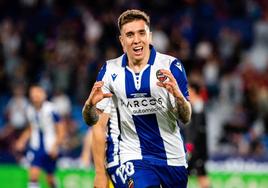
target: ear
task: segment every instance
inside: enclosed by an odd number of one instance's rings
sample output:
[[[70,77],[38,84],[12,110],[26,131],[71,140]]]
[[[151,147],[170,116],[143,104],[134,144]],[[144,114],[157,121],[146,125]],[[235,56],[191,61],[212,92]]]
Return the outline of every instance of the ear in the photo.
[[[123,39],[121,35],[119,35],[119,39],[122,46],[123,46]]]
[[[152,44],[152,32],[150,32],[149,35],[149,43]]]
[[[119,38],[123,51],[126,52],[124,46],[124,40],[122,36],[120,35],[119,34]]]

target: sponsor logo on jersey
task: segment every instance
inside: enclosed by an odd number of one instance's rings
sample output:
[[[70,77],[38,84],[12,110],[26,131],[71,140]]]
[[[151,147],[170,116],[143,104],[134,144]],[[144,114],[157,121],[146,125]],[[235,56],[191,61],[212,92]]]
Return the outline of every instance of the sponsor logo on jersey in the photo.
[[[157,70],[156,75],[157,79],[161,82],[164,82],[167,78],[167,76],[166,76],[159,70]]]
[[[163,103],[163,99],[161,98],[144,97],[142,98],[130,98],[126,101],[123,101],[121,98],[121,106],[125,107],[131,110],[131,111],[133,115],[150,114],[157,113],[155,112],[160,111],[164,109]]]
[[[178,67],[182,72],[182,67],[180,63],[178,62],[176,62],[175,66]]]
[[[132,94],[129,94],[135,98],[139,98],[144,97],[148,94],[146,93],[136,93]]]
[[[117,75],[118,74],[113,73],[111,76],[114,82],[115,78],[116,80]]]

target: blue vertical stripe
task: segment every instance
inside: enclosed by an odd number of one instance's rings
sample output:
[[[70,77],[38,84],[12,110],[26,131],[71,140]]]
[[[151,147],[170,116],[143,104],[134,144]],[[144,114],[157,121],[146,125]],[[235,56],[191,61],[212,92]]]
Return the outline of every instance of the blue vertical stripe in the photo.
[[[107,138],[107,147],[106,151],[107,161],[108,163],[113,162],[114,158],[113,160],[114,149],[114,145],[111,135],[111,130],[110,123],[111,125],[110,119],[108,123],[107,127],[108,126],[107,136],[106,140]]]
[[[43,152],[45,151],[44,144],[44,137],[43,132],[41,126],[40,118],[38,112],[36,112],[35,115],[36,122],[38,126],[38,130],[39,138],[40,143],[38,151]]]
[[[146,93],[145,97],[149,97],[151,96],[150,89],[150,75],[151,67],[149,66],[143,73],[143,74],[139,76],[142,76],[141,81],[141,87],[138,91],[135,87],[135,79],[133,77],[132,73],[127,69],[125,69],[125,86],[127,97],[128,98],[133,98],[135,97],[131,94],[140,93]]]
[[[155,114],[151,114],[147,115],[134,115],[132,116],[133,120],[140,143],[141,152],[144,159],[162,159],[166,160],[167,159],[163,140],[160,134],[160,131],[158,125],[157,118]],[[150,78],[151,66],[149,66],[143,73],[143,74],[139,76],[142,76],[141,81],[141,87],[138,91],[135,87],[134,79],[132,73],[127,69],[125,69],[125,87],[127,98],[133,98],[136,96],[132,94],[143,93],[145,93],[144,97],[151,97],[150,88]],[[142,98],[137,98],[138,101]]]
[[[139,138],[142,155],[144,159],[154,159],[154,158],[167,160],[167,158],[165,150],[163,141],[159,131],[159,129],[156,116],[155,114],[148,114],[150,115],[146,115],[132,116],[135,124],[136,131],[138,135]]]

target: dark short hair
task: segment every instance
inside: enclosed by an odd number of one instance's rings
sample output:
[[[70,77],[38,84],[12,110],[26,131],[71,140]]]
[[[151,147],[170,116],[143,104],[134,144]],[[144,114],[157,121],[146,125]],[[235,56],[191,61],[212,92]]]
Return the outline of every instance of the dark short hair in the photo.
[[[119,16],[118,21],[118,27],[120,32],[121,30],[123,25],[127,23],[131,22],[135,20],[144,20],[147,26],[150,27],[150,17],[144,12],[140,10],[134,9],[130,9],[132,10],[127,10],[125,11]]]

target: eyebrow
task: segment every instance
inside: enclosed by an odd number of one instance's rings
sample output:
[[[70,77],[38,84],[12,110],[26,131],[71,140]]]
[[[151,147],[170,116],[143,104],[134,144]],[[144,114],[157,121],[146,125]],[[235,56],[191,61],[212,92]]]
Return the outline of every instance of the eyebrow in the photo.
[[[126,35],[135,33],[136,32],[138,33],[145,32],[147,31],[145,29],[141,29],[137,31],[130,31],[129,31],[125,33]]]

